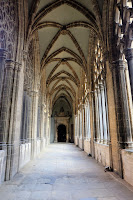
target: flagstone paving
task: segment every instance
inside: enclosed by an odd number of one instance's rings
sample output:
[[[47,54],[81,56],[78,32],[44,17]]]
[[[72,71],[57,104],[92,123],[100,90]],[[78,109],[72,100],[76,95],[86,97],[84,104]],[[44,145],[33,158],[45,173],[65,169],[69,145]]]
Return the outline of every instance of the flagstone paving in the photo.
[[[79,149],[79,148],[72,144],[60,143],[49,145],[41,155],[37,159],[30,162],[16,175],[12,181],[5,182],[0,188],[0,200],[133,200],[133,188],[124,181],[119,178],[120,177],[115,176],[113,172],[104,172],[104,168],[93,159],[87,156],[87,154]]]

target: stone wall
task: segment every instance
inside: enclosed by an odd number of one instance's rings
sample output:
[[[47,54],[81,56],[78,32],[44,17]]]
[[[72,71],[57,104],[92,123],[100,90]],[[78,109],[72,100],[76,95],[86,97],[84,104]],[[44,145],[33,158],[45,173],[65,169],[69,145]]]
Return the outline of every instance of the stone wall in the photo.
[[[86,140],[88,139],[84,140],[84,150],[87,154],[91,154],[91,145],[90,140]]]
[[[95,148],[95,159],[99,162],[103,164],[103,166],[109,166],[110,168],[110,154],[109,145],[108,145],[97,143],[94,144]]]
[[[30,161],[31,157],[31,143],[27,143],[25,144],[21,144],[20,146],[20,150],[19,165],[19,169],[20,169]]]
[[[133,186],[133,149],[132,151],[130,150],[122,150],[122,155],[123,169],[123,174],[124,178],[127,182]]]
[[[20,169],[26,165],[31,159],[31,143],[27,143],[25,144],[21,144],[20,146],[20,150],[19,165],[19,169]],[[37,156],[41,153],[41,149],[42,151],[46,146],[46,141],[45,139],[41,140],[39,138],[36,142],[36,156]]]
[[[0,186],[1,184],[4,180],[5,176],[5,171],[6,159],[5,158],[6,154],[4,150],[0,150]]]

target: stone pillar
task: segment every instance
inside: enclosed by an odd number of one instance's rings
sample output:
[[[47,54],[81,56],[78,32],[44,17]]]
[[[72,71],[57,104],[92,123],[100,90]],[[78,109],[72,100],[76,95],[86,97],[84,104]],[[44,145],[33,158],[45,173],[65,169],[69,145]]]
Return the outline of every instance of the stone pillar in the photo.
[[[21,65],[19,63],[15,63],[13,81],[12,100],[11,105],[11,109],[9,129],[7,141],[7,156],[6,175],[6,180],[10,180],[18,171],[19,161],[18,163],[19,157],[20,137],[20,128],[21,114],[22,100],[23,82],[23,76],[21,73],[21,79],[20,76],[20,69]]]
[[[9,120],[11,115],[10,111],[11,107],[12,92],[13,86],[13,81],[14,69],[15,65],[14,61],[10,60],[7,60],[6,62],[5,69],[4,82],[3,89],[3,93],[1,103],[0,121],[0,141],[5,144],[7,143],[9,135],[8,136],[9,124]]]
[[[41,123],[40,128],[41,128],[40,132],[41,146],[41,150],[43,150],[44,144],[44,110],[45,106],[46,105],[42,104],[41,109]]]
[[[127,49],[126,52],[126,57],[128,64],[129,74],[131,87],[132,99],[133,102],[133,49],[131,48],[132,49]]]
[[[77,137],[77,116],[75,114],[74,121],[74,129],[75,137]]]
[[[94,102],[95,104],[94,96],[94,92],[91,92],[89,96],[90,111],[90,128],[91,134],[90,132],[91,146],[91,154],[93,158],[95,157],[94,144],[95,139],[96,141],[96,123],[95,119],[96,120],[95,112],[95,108],[94,104],[95,106]]]
[[[88,129],[87,131],[87,126],[88,120],[87,122],[88,116],[88,109],[86,105],[85,104],[84,111],[84,139],[88,138],[87,137],[87,133]]]
[[[55,136],[54,143],[55,143],[59,142],[57,140],[58,135],[57,137],[57,120],[55,120]]]
[[[0,49],[0,103],[1,105],[1,100],[3,87],[4,75],[5,63],[7,52],[6,50],[2,49]]]
[[[45,143],[46,141],[46,105],[44,108],[44,133]]]
[[[32,159],[36,157],[37,147],[37,121],[38,105],[38,92],[36,91],[32,91],[32,96],[33,100],[32,107],[32,122],[31,137],[31,157]]]
[[[125,147],[132,148],[132,137],[131,130],[130,119],[129,110],[128,101],[127,92],[125,76],[125,63],[123,60],[119,60],[115,62],[114,63],[113,72],[113,76],[115,83],[114,81],[115,86],[117,89],[116,97],[117,111],[117,118],[119,125],[119,131],[120,133],[119,140],[121,148]]]
[[[48,135],[48,114],[46,109],[46,143],[47,145]]]
[[[0,49],[0,116],[1,114],[1,108],[2,104],[1,106],[2,100],[2,95],[4,83],[4,77],[5,63],[7,52],[5,49]],[[0,124],[0,149],[3,149],[5,145],[4,141],[3,140],[3,134],[1,128],[2,128]]]
[[[103,84],[100,85],[101,96],[102,110],[102,114],[103,128],[103,143],[107,144],[108,137],[107,134],[107,114],[105,104],[106,106],[106,102],[104,89],[105,89]]]
[[[90,100],[90,115],[91,129],[91,140],[93,135],[93,140],[96,141],[97,141],[97,129],[96,114],[96,99],[95,101],[96,94],[95,93],[97,92],[92,91],[90,97],[89,102]]]
[[[84,122],[85,124],[84,119],[84,105],[82,105],[82,149],[84,149]]]
[[[80,120],[79,115],[80,117],[79,113],[79,109],[77,115],[77,147],[79,144],[79,140],[80,134],[79,136],[80,130]]]
[[[50,143],[50,133],[51,121],[51,117],[49,113],[48,114],[48,134],[47,145],[51,144]]]
[[[79,116],[79,120],[80,128],[79,137],[81,140],[82,136],[82,110],[80,108],[79,114],[80,112]]]
[[[97,113],[99,116],[99,122],[100,124],[99,123],[100,133],[100,142],[103,143],[103,118],[102,113],[103,115],[102,110],[102,106],[101,102],[102,104],[101,97],[101,85],[100,83],[98,90],[97,88],[98,100],[98,104],[99,110],[98,108],[99,113]]]
[[[29,125],[28,130],[27,141],[30,142],[31,135],[32,127],[32,95],[31,91],[28,91],[29,102],[28,107],[29,105],[28,109],[29,113]]]
[[[95,105],[94,103],[95,107],[95,116],[96,130],[95,137],[96,135],[96,141],[99,142],[101,141],[100,126],[99,110],[99,104],[98,95],[97,88],[94,94],[95,96]]]
[[[116,88],[114,84],[115,83],[115,79],[114,82],[113,84],[113,82],[112,69],[112,65],[110,66],[108,61],[106,61],[106,83],[107,91],[108,107],[109,131],[111,141],[110,148],[110,164],[114,171],[120,175],[121,175],[121,162],[120,157],[121,151],[119,151],[118,134],[117,117],[117,113],[115,97],[115,92]]]
[[[26,142],[27,137],[27,133],[28,123],[27,125],[28,121],[28,113],[29,115],[28,111],[28,107],[29,109],[28,104],[27,92],[28,91],[24,90],[23,99],[23,114],[22,123],[21,138],[21,142],[24,143]]]
[[[129,105],[130,120],[131,118],[130,122],[131,120],[132,133],[133,131],[133,104],[131,90],[130,83],[129,72],[128,67],[126,67],[125,72],[126,76],[127,88],[128,99]]]

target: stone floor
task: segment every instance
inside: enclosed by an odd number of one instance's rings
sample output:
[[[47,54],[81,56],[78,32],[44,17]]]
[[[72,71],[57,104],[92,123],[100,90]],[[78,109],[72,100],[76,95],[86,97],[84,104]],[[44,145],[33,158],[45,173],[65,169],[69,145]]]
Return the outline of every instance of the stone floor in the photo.
[[[19,174],[16,175],[13,180],[5,183],[1,186],[0,191],[0,200],[133,200],[133,188],[126,183],[126,182],[115,176],[114,176],[112,172],[104,172],[104,168],[98,164],[95,160],[87,156],[87,154],[76,147],[72,144],[53,144],[46,148],[45,153],[41,154],[39,158],[31,162],[22,169]]]

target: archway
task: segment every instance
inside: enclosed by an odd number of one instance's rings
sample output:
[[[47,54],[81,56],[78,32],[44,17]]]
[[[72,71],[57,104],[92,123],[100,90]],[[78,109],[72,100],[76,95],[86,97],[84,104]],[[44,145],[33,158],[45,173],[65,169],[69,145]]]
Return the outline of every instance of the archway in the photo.
[[[66,142],[66,126],[62,124],[58,126],[58,142]]]

